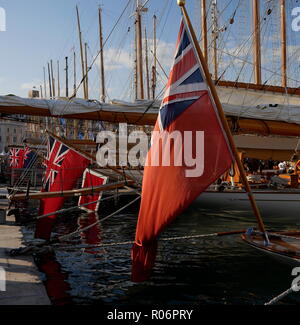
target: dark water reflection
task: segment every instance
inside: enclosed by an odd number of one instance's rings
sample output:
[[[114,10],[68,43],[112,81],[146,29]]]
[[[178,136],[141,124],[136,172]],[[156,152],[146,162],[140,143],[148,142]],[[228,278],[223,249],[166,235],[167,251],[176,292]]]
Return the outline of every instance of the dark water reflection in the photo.
[[[154,305],[194,304],[198,305],[217,304],[262,304],[289,288],[293,279],[290,266],[280,264],[243,243],[238,235],[201,240],[193,239],[160,242],[156,264],[151,281],[140,284],[130,282],[131,261],[130,256],[131,245],[120,246],[85,248],[82,244],[96,245],[101,243],[132,241],[134,237],[137,214],[137,209],[109,218],[100,226],[96,226],[64,243],[55,247],[55,255],[38,257],[37,262],[44,275],[45,284],[54,304],[75,304]],[[218,207],[214,211],[197,201],[164,232],[163,237],[172,237],[244,229],[255,225],[255,220],[249,210],[223,210]],[[54,232],[61,234],[65,234],[93,223],[98,219],[96,215],[85,216],[85,212],[60,217]],[[274,229],[299,229],[299,221],[286,216],[279,218],[265,217],[268,227]],[[281,304],[299,304],[300,295],[295,293],[283,300]],[[109,214],[102,205],[100,218]],[[51,264],[55,271],[48,271]],[[30,234],[32,230],[28,228],[26,234]]]

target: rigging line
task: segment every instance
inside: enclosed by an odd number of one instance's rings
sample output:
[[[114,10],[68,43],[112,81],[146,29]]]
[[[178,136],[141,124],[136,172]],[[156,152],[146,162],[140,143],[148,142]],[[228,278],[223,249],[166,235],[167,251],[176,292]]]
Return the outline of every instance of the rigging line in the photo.
[[[62,117],[64,113],[70,104],[72,99],[74,98],[80,87],[82,85],[86,78],[93,65],[101,52],[102,52],[102,49],[98,51],[98,52],[91,64],[89,68],[88,66],[88,70],[82,78],[73,94],[69,97],[68,96],[68,101],[65,106],[62,110],[60,115],[57,117]],[[103,48],[111,36],[116,27],[123,16],[132,0],[128,0],[128,1],[125,7],[114,25],[109,34],[105,40],[103,44]]]
[[[61,209],[54,212],[53,212],[46,214],[38,216],[37,216],[33,218],[32,219],[36,220],[44,218],[50,216],[67,212],[83,207],[96,203],[106,201],[110,199],[113,199],[115,195],[111,195],[111,196],[104,198],[102,198],[98,200],[91,202],[90,202],[80,205],[68,208]]]
[[[36,161],[38,158],[39,160],[39,154],[41,154],[42,150],[43,149],[40,149],[36,150],[37,155],[36,156],[33,160],[30,166],[24,171],[23,172],[21,176],[18,180],[14,185],[12,193],[13,197],[15,195],[17,191],[17,187],[19,187],[21,186],[23,181],[29,172],[33,165]],[[43,141],[42,144],[43,146]]]
[[[232,26],[233,28],[233,22],[232,24],[230,23],[231,19],[235,17],[236,13],[239,8],[239,7],[241,4],[241,0],[239,0],[238,4],[234,11],[233,15],[231,15],[228,22],[227,23],[227,27],[225,23],[225,26],[227,34],[227,38],[225,39],[225,33],[224,31],[223,36],[220,43],[219,41],[219,45],[222,41],[223,43],[223,47],[221,48],[225,47],[228,41],[229,36],[230,37]],[[222,57],[222,52],[220,52],[218,50],[219,57],[218,59],[221,63]]]
[[[122,211],[137,201],[140,200],[141,197],[139,196],[121,208],[107,216],[88,226],[79,230],[77,230],[69,234],[58,237],[55,241],[57,240],[62,241],[72,237],[77,234],[81,232],[85,231],[97,225],[102,223],[102,222],[115,215]]]
[[[242,61],[243,63],[239,73],[236,79],[236,83],[238,81],[244,68],[245,68],[247,61],[247,60],[243,60],[238,57],[236,57],[233,55],[228,53],[230,57],[231,56],[234,57],[237,59]],[[248,41],[252,39],[254,34],[254,30],[238,50],[237,54],[239,54],[244,48],[248,42]],[[262,31],[265,26],[266,26],[268,22],[269,21],[265,20],[260,24],[260,31]],[[248,50],[246,54],[246,58],[248,59],[249,55],[250,55],[251,47],[248,47]],[[251,82],[254,72],[253,68],[250,75],[250,80]],[[246,98],[248,87],[245,92],[243,102],[245,102],[245,96]],[[230,97],[229,95],[229,97],[227,103],[229,103],[233,93],[233,89]],[[225,73],[231,66],[230,64],[225,70]],[[231,62],[233,63],[234,61],[232,58]],[[251,61],[251,65],[253,64]],[[263,18],[262,16],[261,21]]]

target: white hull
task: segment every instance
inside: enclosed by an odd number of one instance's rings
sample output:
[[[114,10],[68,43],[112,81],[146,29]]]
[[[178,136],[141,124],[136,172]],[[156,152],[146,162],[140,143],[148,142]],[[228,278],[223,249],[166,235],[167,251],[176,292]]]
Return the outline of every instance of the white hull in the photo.
[[[282,217],[288,215],[290,217],[300,217],[300,191],[296,191],[290,192],[286,191],[274,191],[263,190],[259,191],[253,191],[255,199],[263,215],[277,217]],[[251,206],[247,194],[239,192],[230,191],[226,192],[206,191],[199,196],[196,200],[197,204],[201,204],[203,207],[207,208],[233,210],[250,210]]]

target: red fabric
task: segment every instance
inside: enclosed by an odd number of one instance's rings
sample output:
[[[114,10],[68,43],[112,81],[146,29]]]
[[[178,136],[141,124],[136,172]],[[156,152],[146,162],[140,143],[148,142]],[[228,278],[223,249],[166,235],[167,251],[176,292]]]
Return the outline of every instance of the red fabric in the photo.
[[[53,192],[60,191],[69,190],[73,189],[76,185],[78,179],[83,173],[83,172],[90,162],[89,160],[70,148],[62,163],[60,168],[57,168],[57,174],[53,183],[50,187],[49,192]],[[36,228],[35,237],[48,240],[50,239],[52,227],[56,219],[57,215],[52,215],[47,217],[39,219],[37,223]],[[39,215],[42,215],[57,211],[61,208],[65,200],[65,197],[57,197],[51,198],[42,199],[40,203]],[[46,169],[46,174],[48,172]]]
[[[229,169],[232,162],[232,155],[225,136],[207,90],[201,91],[201,78],[195,79],[187,77],[186,82],[174,80],[170,84],[170,90],[166,93],[165,98],[169,96],[169,92],[183,91],[190,102],[188,96],[190,84],[199,91],[199,97],[186,107],[183,101],[176,103],[184,107],[179,115],[172,119],[172,112],[180,107],[164,101],[162,108],[171,110],[168,119],[172,122],[166,126],[163,137],[168,138],[168,132],[179,131],[184,139],[184,131],[192,131],[192,145],[193,158],[196,158],[196,131],[204,131],[204,149],[202,157],[204,164],[203,174],[201,176],[187,177],[186,172],[194,168],[187,166],[183,158],[183,166],[175,166],[173,161],[170,166],[164,166],[160,160],[159,166],[151,166],[151,158],[159,153],[161,157],[169,151],[164,144],[160,145],[157,141],[158,134],[153,134],[152,145],[147,156],[147,161],[144,171],[141,204],[138,219],[135,242],[132,251],[132,281],[139,282],[147,280],[155,263],[157,239],[158,235],[174,220],[176,216],[185,210],[195,199],[202,192],[225,172]],[[162,124],[159,117],[154,130],[159,131]],[[186,144],[182,141],[183,152],[191,143]],[[175,150],[174,143],[171,147],[171,158]],[[182,50],[182,60],[188,59]],[[171,74],[170,79],[175,77]],[[182,27],[180,32],[184,33]]]
[[[80,233],[80,236],[82,240],[82,242],[91,245],[99,245],[101,242],[101,228],[99,223],[94,226]],[[80,229],[83,229],[88,226],[95,223],[99,220],[98,214],[96,213],[90,213],[88,216],[79,218],[78,224],[79,222]],[[84,252],[91,254],[98,254],[99,250],[91,248],[86,248],[85,247]]]
[[[12,148],[10,151],[10,161],[11,159],[10,165],[12,169],[20,169],[24,167],[25,160],[29,157],[26,156],[29,154],[30,150],[28,147],[25,147],[25,149]]]
[[[106,184],[107,178],[100,174],[92,170],[87,169],[84,173],[83,181],[82,184],[82,188],[97,187]],[[96,193],[90,195],[80,196],[78,203],[79,206],[91,202],[99,201],[101,199],[102,193],[103,192],[94,192]],[[87,211],[93,212],[97,212],[99,207],[100,202],[95,202],[97,203],[92,203],[81,208]]]

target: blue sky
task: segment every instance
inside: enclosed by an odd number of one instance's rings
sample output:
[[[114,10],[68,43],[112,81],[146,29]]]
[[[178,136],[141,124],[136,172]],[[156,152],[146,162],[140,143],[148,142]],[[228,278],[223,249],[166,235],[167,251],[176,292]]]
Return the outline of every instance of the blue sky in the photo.
[[[7,32],[0,32],[0,95],[12,93],[26,98],[29,88],[43,84],[43,68],[52,58],[54,65],[54,70],[56,75],[56,61],[60,60],[61,87],[64,94],[64,58],[69,55],[70,75],[70,88],[73,84],[73,71],[72,52],[75,47],[77,55],[77,82],[81,74],[79,58],[79,44],[77,30],[75,5],[79,6],[84,40],[88,42],[89,48],[88,53],[90,62],[98,50],[98,5],[103,7],[103,19],[104,39],[106,38],[127,3],[127,0],[33,0],[0,0],[0,6],[6,10]],[[132,0],[122,19],[107,43],[105,49],[106,83],[109,99],[117,98],[126,100],[133,96],[133,54],[134,20],[132,16],[135,0]],[[180,11],[175,0],[150,0],[147,5],[149,12],[143,14],[143,21],[147,29],[150,47],[152,36],[152,17],[155,13],[158,18],[157,34],[159,51],[158,58],[167,73],[170,67],[179,25]],[[226,9],[218,23],[228,27],[226,33],[220,33],[220,45],[225,52],[233,52],[241,41],[246,38],[252,27],[244,21],[250,16],[249,9],[246,4],[239,7],[242,12],[241,19],[237,17],[234,25],[228,25],[228,20],[232,15],[237,5],[247,0],[229,0],[219,1],[219,11]],[[265,22],[266,28],[266,41],[263,61],[268,68],[277,70],[279,56],[275,48],[278,41],[273,40],[278,34],[278,19],[270,14]],[[198,35],[200,35],[200,13],[199,0],[187,0],[187,7]],[[90,74],[90,97],[99,98],[99,66],[95,64]],[[292,50],[299,48],[300,34],[292,31],[288,27],[289,45]],[[296,79],[299,72],[299,55],[290,57],[290,67]],[[295,0],[289,0],[287,13],[289,24],[291,21],[291,9],[298,4]],[[160,69],[158,78],[159,82],[158,92],[162,89],[166,79]],[[247,53],[243,52],[243,58],[251,61],[250,44],[248,44]],[[226,72],[229,79],[234,72],[234,67],[230,67]],[[252,68],[248,64],[243,73],[247,76]],[[262,0],[262,17],[267,7]],[[225,66],[229,61],[228,57],[223,57]],[[268,57],[273,55],[273,61]],[[236,69],[241,67],[236,63]]]

